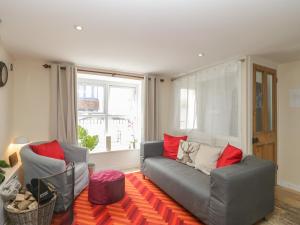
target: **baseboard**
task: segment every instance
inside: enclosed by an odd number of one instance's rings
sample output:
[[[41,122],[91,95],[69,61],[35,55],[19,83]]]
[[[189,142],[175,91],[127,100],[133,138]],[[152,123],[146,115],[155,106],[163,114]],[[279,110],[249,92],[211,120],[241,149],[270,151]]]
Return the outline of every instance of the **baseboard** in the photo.
[[[293,183],[281,180],[282,181],[278,181],[278,185],[286,188],[291,189],[295,191],[300,192],[300,185],[293,184]]]

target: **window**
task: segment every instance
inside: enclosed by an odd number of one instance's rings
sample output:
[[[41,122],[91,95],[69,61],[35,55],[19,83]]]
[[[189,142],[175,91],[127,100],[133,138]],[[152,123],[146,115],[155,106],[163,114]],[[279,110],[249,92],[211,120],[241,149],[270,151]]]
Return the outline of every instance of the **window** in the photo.
[[[78,111],[78,125],[86,130],[89,135],[98,135],[99,141],[93,152],[104,152],[111,144],[111,150],[119,150],[136,149],[139,145],[141,137],[141,81],[137,80],[103,76],[78,73],[77,82],[77,91],[78,99],[77,103]]]
[[[180,129],[197,129],[197,123],[196,106],[195,91],[196,90],[183,88],[184,89],[180,89]]]

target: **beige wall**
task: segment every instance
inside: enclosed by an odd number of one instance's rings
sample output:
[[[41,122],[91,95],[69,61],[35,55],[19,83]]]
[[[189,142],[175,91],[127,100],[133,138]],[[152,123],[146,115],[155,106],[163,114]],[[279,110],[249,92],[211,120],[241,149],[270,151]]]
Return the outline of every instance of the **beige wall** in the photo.
[[[27,137],[30,141],[45,140],[49,140],[49,126],[50,120],[49,116],[50,104],[50,71],[42,67],[44,62],[40,61],[22,60],[16,60],[14,64],[15,66],[14,75],[14,92],[13,105],[14,109],[13,116],[13,130],[12,137],[23,136]]]
[[[4,87],[0,88],[0,159],[4,157],[6,155],[4,155],[11,141],[12,116],[13,84],[13,72],[9,71],[9,75],[8,82]],[[0,43],[0,61],[4,61],[9,69],[9,64],[13,62],[12,61],[10,57],[3,47],[2,46],[1,41]]]
[[[297,62],[293,62],[281,65],[278,68],[278,161],[279,167],[278,176],[280,185],[284,186],[300,191],[300,121],[300,108],[294,108],[289,105],[289,91],[293,89],[300,89],[300,61],[295,61]]]

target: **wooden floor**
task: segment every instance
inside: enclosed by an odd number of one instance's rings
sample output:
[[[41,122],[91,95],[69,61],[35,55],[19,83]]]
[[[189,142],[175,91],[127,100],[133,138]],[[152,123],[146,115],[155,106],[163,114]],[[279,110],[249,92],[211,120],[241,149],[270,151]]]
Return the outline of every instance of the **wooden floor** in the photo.
[[[276,203],[274,212],[270,215],[268,216],[266,220],[259,223],[256,225],[300,225],[300,193],[295,191],[278,186],[277,185],[275,192]]]

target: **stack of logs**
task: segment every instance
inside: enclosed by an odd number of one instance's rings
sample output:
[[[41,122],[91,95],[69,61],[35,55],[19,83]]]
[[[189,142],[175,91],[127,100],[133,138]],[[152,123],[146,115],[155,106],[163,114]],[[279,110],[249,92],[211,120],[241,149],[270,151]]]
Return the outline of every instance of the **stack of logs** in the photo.
[[[32,193],[26,190],[24,187],[20,189],[18,194],[17,194],[15,199],[10,202],[7,206],[7,209],[9,209],[15,212],[21,212],[23,211],[36,209],[38,207],[38,203],[34,196],[33,198],[33,196]]]

